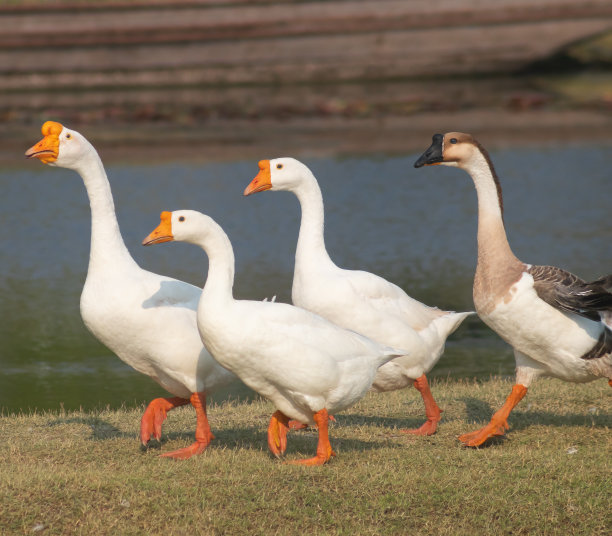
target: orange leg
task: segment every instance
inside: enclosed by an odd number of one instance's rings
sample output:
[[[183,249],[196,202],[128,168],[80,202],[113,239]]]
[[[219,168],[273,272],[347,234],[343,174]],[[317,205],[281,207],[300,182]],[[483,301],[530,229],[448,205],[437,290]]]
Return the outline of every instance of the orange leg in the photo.
[[[287,445],[287,434],[289,427],[289,418],[281,412],[277,410],[271,417],[268,429],[268,445],[269,449],[275,457],[280,458],[285,453]]]
[[[294,430],[308,429],[308,425],[297,420],[292,419],[288,421],[288,425],[289,429]]]
[[[432,435],[436,432],[437,424],[441,419],[442,410],[438,406],[435,401],[431,392],[425,374],[414,380],[414,387],[420,392],[424,402],[427,421],[420,427],[416,429],[401,430],[402,432],[417,435]]]
[[[608,382],[610,387],[612,387],[612,377]]]
[[[161,438],[162,428],[162,424],[165,420],[167,416],[167,412],[175,408],[189,403],[189,400],[179,397],[171,398],[157,398],[151,401],[147,407],[141,419],[140,435],[141,443],[145,446],[152,437],[159,441]]]
[[[206,397],[204,392],[199,393],[193,393],[189,399],[196,412],[197,422],[195,436],[196,441],[190,446],[160,455],[163,457],[170,457],[176,459],[187,459],[204,451],[214,437],[211,431],[206,414]]]
[[[492,417],[490,422],[486,426],[479,430],[459,436],[459,440],[466,446],[475,447],[479,446],[489,438],[495,436],[503,436],[505,432],[509,427],[507,419],[513,408],[517,405],[527,392],[527,387],[520,384],[514,384],[510,395],[509,395],[501,409],[496,412]]]
[[[318,428],[318,443],[316,456],[312,458],[301,460],[295,460],[287,462],[291,464],[308,465],[324,465],[331,457],[336,455],[332,450],[328,434],[328,426],[329,416],[326,409],[322,409],[314,414],[313,416]]]
[[[291,420],[290,419],[288,425],[290,430],[296,430],[307,429],[308,425],[297,420]],[[330,421],[336,422],[336,420],[334,416],[333,415],[329,415],[328,417]]]

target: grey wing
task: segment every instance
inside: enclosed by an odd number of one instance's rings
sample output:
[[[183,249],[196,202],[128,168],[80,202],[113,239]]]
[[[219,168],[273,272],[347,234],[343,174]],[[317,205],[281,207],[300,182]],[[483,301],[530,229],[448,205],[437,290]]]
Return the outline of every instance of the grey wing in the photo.
[[[552,306],[565,311],[575,313],[595,321],[600,321],[602,316],[599,312],[612,311],[612,293],[606,290],[612,280],[612,275],[603,277],[591,282],[586,282],[573,274],[564,270],[550,266],[532,266],[528,271],[534,279],[534,288],[540,299]]]

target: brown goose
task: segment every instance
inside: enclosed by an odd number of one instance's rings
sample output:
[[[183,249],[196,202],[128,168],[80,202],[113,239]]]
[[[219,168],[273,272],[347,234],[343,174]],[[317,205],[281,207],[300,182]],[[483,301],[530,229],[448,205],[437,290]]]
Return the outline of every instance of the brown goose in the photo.
[[[512,410],[524,396],[531,382],[541,376],[549,376],[572,382],[588,382],[604,376],[612,383],[612,293],[608,291],[612,285],[612,274],[588,283],[569,272],[551,266],[534,266],[526,264],[517,259],[510,248],[503,223],[503,208],[501,187],[488,153],[471,135],[457,132],[433,135],[433,143],[415,163],[415,167],[440,164],[465,169],[472,178],[478,195],[478,260],[473,289],[475,308],[482,320],[513,347],[516,361],[516,382],[504,405],[482,429],[458,437],[467,446],[479,446],[491,437],[501,435],[508,429],[507,418]]]

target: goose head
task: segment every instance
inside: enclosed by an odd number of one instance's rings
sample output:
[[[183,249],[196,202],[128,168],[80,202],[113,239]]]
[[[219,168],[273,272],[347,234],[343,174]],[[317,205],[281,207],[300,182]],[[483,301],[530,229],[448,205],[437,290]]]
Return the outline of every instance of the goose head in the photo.
[[[260,171],[243,192],[245,196],[267,190],[295,190],[305,180],[313,176],[308,167],[294,158],[285,157],[271,160],[261,160],[258,165]]]
[[[503,216],[503,202],[501,185],[490,157],[487,151],[474,137],[469,134],[458,132],[451,132],[444,134],[434,134],[431,146],[420,156],[414,164],[415,168],[432,165],[443,165],[461,168],[471,175],[477,190],[482,182],[492,181],[495,185],[500,212]]]
[[[37,158],[42,162],[54,166],[72,169],[76,169],[84,156],[91,152],[93,148],[89,142],[82,135],[75,131],[69,129],[57,122],[51,121],[47,121],[42,126],[41,131],[43,135],[43,139],[26,151],[25,156],[29,158]]]
[[[195,244],[200,244],[203,238],[205,238],[212,226],[212,219],[209,217],[199,212],[190,210],[171,211],[163,211],[160,216],[160,224],[143,240],[142,245],[147,246],[172,241],[188,242]]]
[[[469,134],[458,132],[451,132],[444,134],[435,134],[432,139],[432,144],[418,159],[414,164],[415,168],[432,165],[444,165],[454,167],[465,168],[469,167],[474,158],[478,156],[478,153],[482,153],[482,149],[479,143]]]

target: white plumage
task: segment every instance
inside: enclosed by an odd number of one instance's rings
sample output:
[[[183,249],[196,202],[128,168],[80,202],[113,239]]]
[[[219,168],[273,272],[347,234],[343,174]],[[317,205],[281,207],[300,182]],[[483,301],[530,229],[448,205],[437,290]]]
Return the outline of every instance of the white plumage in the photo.
[[[454,313],[428,306],[410,297],[399,287],[374,274],[363,271],[340,269],[330,258],[324,243],[324,211],[322,195],[316,179],[306,165],[292,158],[279,158],[259,162],[260,171],[245,191],[245,195],[267,190],[292,191],[297,197],[303,210],[296,253],[292,295],[293,304],[316,313],[341,326],[361,333],[381,343],[407,349],[411,353],[396,359],[380,368],[372,386],[375,391],[386,391],[403,388],[413,383],[421,393],[425,402],[428,420],[422,427],[410,432],[422,434],[434,434],[440,417],[440,412],[429,389],[425,376],[435,365],[443,352],[446,339],[471,312]]]
[[[271,450],[277,457],[284,453],[288,418],[319,426],[319,439],[316,457],[298,462],[311,465],[324,463],[333,454],[327,437],[327,416],[350,406],[363,397],[371,385],[379,366],[405,352],[378,344],[359,334],[342,328],[313,313],[287,304],[238,300],[233,300],[234,257],[230,241],[221,228],[209,217],[198,212],[182,210],[163,214],[160,226],[145,239],[149,244],[172,239],[196,244],[205,250],[209,258],[208,276],[198,308],[198,326],[204,343],[213,356],[251,388],[272,401],[278,410],[271,420],[268,441]]]
[[[79,173],[85,185],[91,206],[92,219],[90,259],[86,281],[81,296],[81,314],[87,328],[122,360],[138,371],[150,377],[177,398],[162,398],[152,401],[145,412],[141,424],[141,441],[146,444],[151,436],[160,439],[161,426],[168,410],[191,402],[196,409],[198,420],[195,443],[190,447],[165,455],[183,459],[203,450],[212,438],[205,413],[205,394],[234,381],[236,377],[217,363],[204,348],[197,329],[196,310],[201,290],[193,285],[141,269],[132,258],[123,241],[116,216],[110,186],[102,163],[94,147],[79,133],[54,122],[46,122],[41,130],[45,137],[28,151],[25,155],[38,158],[49,165],[71,169]]]

